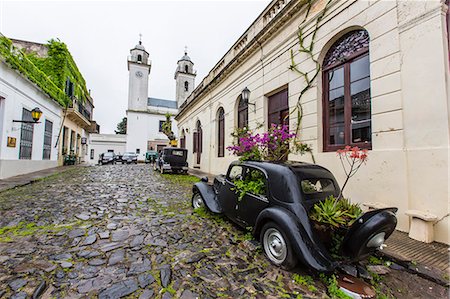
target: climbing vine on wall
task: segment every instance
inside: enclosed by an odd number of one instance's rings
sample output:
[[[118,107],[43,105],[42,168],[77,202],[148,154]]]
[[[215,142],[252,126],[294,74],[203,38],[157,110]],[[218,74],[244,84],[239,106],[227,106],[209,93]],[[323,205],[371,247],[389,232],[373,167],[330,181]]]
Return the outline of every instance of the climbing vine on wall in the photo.
[[[71,100],[66,94],[66,82],[68,78],[74,85],[73,95],[81,101],[85,101],[88,95],[85,81],[78,69],[66,45],[62,42],[52,39],[46,45],[48,51],[46,57],[41,57],[34,53],[25,53],[14,46],[11,40],[1,35],[0,40],[0,55],[7,64],[12,68],[17,70],[34,83],[52,98],[56,100],[62,106],[66,108],[71,104]]]
[[[21,51],[13,46],[11,41],[7,38],[2,36],[0,39],[0,55],[5,62],[12,68],[17,70],[34,83],[52,98],[56,100],[62,106],[67,106],[70,100],[62,89],[54,83],[54,81],[49,78],[47,74],[42,71]]]
[[[293,49],[290,50],[291,62],[289,69],[295,72],[303,78],[306,84],[300,92],[295,108],[289,113],[292,114],[297,113],[297,122],[295,131],[298,139],[300,135],[301,125],[303,114],[302,99],[305,93],[313,87],[314,87],[314,83],[321,70],[321,66],[317,58],[314,57],[314,47],[317,33],[319,29],[320,23],[328,10],[332,0],[327,0],[325,7],[321,10],[317,16],[311,34],[310,32],[311,38],[309,42],[306,41],[305,26],[310,14],[314,0],[306,0],[306,12],[304,17],[298,28],[297,34],[299,47],[297,51],[303,59],[304,54],[311,61],[315,64],[315,68],[309,72],[301,69],[300,64],[295,59],[295,54]],[[309,145],[306,151],[310,153],[313,161],[315,162],[315,158]]]

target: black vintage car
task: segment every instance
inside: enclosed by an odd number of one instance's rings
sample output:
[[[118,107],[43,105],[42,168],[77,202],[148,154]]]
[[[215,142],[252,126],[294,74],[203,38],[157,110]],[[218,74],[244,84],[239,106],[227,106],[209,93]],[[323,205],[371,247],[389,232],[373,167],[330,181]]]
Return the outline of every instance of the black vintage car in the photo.
[[[154,165],[154,169],[159,171],[162,173],[169,172],[176,173],[180,172],[187,173],[188,169],[187,154],[187,149],[171,147],[165,147],[161,152],[158,159]]]
[[[213,185],[208,184],[206,178],[193,186],[192,206],[196,209],[205,205],[211,212],[223,214],[243,228],[251,227],[254,235],[260,239],[264,252],[271,262],[288,269],[294,267],[298,261],[312,269],[321,272],[330,272],[343,263],[332,258],[330,251],[324,244],[317,230],[310,219],[309,214],[314,204],[325,199],[331,195],[338,197],[340,192],[340,188],[331,172],[320,166],[311,164],[295,162],[274,163],[268,162],[249,162],[235,162],[230,165],[226,175],[221,175],[215,178]],[[388,208],[367,212],[358,218],[346,233],[340,250],[347,264],[361,260],[380,248],[396,227],[397,220],[395,214],[397,208]],[[246,193],[240,198],[236,191],[237,180],[242,180],[256,174],[263,178],[264,190],[259,195]],[[307,188],[314,184],[315,188]]]

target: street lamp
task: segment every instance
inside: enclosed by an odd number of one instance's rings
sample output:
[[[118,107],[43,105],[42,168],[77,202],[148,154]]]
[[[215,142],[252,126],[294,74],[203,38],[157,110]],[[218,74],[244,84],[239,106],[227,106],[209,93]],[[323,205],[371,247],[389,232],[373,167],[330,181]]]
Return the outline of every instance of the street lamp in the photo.
[[[249,101],[249,97],[251,92],[250,91],[246,86],[242,91],[241,94],[241,96],[245,103],[247,103],[247,105],[253,105],[254,109],[254,112],[256,112],[256,104],[254,103],[250,103]]]
[[[24,123],[32,123],[30,124],[40,123],[38,122],[43,113],[38,107],[36,107],[31,111],[31,115],[33,119],[33,121],[25,120],[13,120],[13,122]]]
[[[250,94],[250,91],[246,86],[242,91],[241,95],[243,100],[246,102],[248,102]]]
[[[31,111],[31,113],[32,117],[35,123],[37,123],[42,115],[44,113],[37,107],[35,108]]]

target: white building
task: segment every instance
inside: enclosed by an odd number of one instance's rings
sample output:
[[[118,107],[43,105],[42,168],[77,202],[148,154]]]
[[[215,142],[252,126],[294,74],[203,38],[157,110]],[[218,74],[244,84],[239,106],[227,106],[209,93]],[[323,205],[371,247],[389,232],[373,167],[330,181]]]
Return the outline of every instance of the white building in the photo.
[[[231,47],[181,106],[177,115],[178,127],[189,151],[189,164],[213,174],[224,173],[230,162],[237,159],[223,149],[234,141],[230,135],[236,127],[248,125],[252,130],[262,124],[260,131],[265,131],[271,123],[285,120],[293,130],[299,121],[296,106],[302,109],[300,132],[300,139],[311,146],[317,163],[330,169],[342,184],[345,176],[335,151],[345,145],[356,145],[369,149],[369,161],[350,182],[344,194],[356,202],[374,202],[382,205],[398,207],[398,229],[410,232],[410,210],[419,211],[427,224],[427,233],[440,242],[450,243],[449,151],[450,81],[449,62],[448,1],[441,0],[419,1],[317,1],[273,0],[252,24]],[[310,156],[290,155],[289,160],[312,161]],[[248,102],[241,101],[241,92],[247,87],[251,92]],[[302,73],[308,73],[309,87]],[[300,72],[293,71],[293,64]]]
[[[55,146],[61,124],[62,107],[41,90],[37,85],[33,83],[17,71],[13,69],[3,61],[0,61],[0,68],[0,179],[58,166],[58,147]],[[39,122],[35,124],[16,122],[22,120],[32,121],[31,115],[31,111],[37,107],[43,112]]]
[[[194,88],[194,83],[195,75],[192,62],[186,53],[178,62],[178,66],[175,75],[177,86],[176,93],[177,101],[162,99],[148,97],[148,92],[149,76],[151,69],[151,63],[148,53],[140,41],[134,48],[130,50],[131,55],[128,58],[129,82],[129,90],[127,116],[127,126],[126,151],[131,152],[137,152],[139,160],[144,160],[145,153],[149,150],[159,150],[168,145],[169,141],[167,137],[162,131],[162,124],[165,122],[167,113],[172,114],[172,130],[177,137],[177,125],[173,118],[178,113],[177,102],[183,101]]]
[[[109,152],[113,152],[116,154],[123,154],[126,150],[126,134],[90,134],[89,147],[89,157],[88,164],[97,164],[99,160],[99,155],[103,153]]]

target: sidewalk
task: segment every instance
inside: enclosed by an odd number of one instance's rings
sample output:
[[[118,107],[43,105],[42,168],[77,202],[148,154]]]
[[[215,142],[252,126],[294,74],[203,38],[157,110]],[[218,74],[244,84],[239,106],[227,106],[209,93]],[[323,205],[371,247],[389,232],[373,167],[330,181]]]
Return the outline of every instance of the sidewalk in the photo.
[[[450,270],[450,246],[441,243],[435,242],[428,244],[409,238],[407,233],[397,231],[393,233],[386,242],[387,247],[380,252],[380,255],[394,262],[402,267],[407,271],[418,275],[424,278],[445,286],[449,286]],[[199,177],[208,177],[209,183],[213,182],[215,175],[203,172],[197,169],[189,169],[189,174]]]
[[[4,179],[0,179],[0,192],[17,187],[26,185],[31,183],[35,181],[49,176],[54,174],[63,172],[78,166],[60,166],[43,170],[25,174]]]

